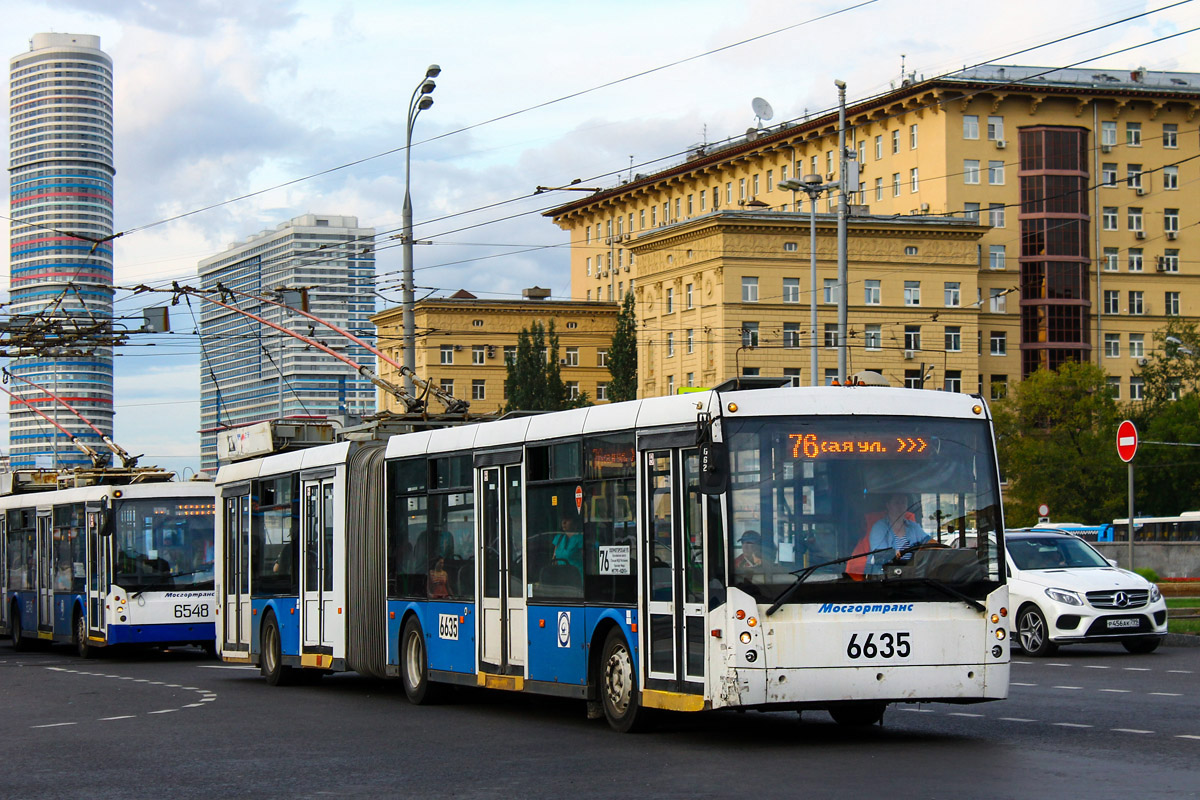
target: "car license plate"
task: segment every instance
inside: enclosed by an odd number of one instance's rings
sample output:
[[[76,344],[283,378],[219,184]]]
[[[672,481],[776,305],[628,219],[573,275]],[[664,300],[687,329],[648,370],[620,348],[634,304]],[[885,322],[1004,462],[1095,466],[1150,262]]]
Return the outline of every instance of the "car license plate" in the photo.
[[[1135,618],[1136,619],[1111,619],[1107,620],[1107,626],[1109,629],[1130,628],[1136,628],[1140,627],[1140,620]]]

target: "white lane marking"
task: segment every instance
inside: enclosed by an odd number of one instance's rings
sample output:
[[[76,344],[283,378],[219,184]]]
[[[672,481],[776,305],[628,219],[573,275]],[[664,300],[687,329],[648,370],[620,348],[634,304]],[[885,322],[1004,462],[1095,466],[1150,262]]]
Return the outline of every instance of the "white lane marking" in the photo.
[[[1101,692],[1114,693],[1131,693],[1132,690],[1118,689],[1108,689],[1106,688],[1098,690]]]
[[[1179,697],[1184,696],[1179,693],[1163,692],[1151,692],[1148,694],[1152,696],[1175,697]]]
[[[32,726],[30,727],[36,729],[41,728],[49,728],[67,726],[73,726],[79,723],[73,722],[61,722],[59,723],[55,723],[40,725]]]
[[[200,702],[183,705],[182,708],[201,707],[203,703],[215,701],[218,697],[215,692],[194,687],[182,687],[176,684],[165,684],[160,681],[152,681],[148,679],[138,679],[131,676],[110,675],[99,673],[93,673],[53,666],[45,666],[46,669],[58,672],[130,681],[150,685],[167,686],[171,688],[181,688],[201,694]],[[60,722],[31,726],[31,729],[60,727],[77,725],[79,722]],[[138,715],[120,715],[104,718],[99,718],[95,721],[112,721],[134,718]],[[147,714],[162,714],[173,713],[180,708],[172,708],[145,712]]]
[[[1194,740],[1200,740],[1200,735],[1178,735],[1174,738],[1182,738]]]
[[[147,712],[149,714],[160,714],[173,713],[179,709],[165,709],[163,710],[159,710]]]
[[[1072,665],[1065,663],[1060,663],[1054,662],[1056,663],[1049,663],[1045,666],[1056,667],[1068,667]]]
[[[1097,665],[1084,665],[1084,668],[1091,669],[1109,669],[1109,666]]]
[[[205,696],[200,699],[200,703],[210,702],[215,700],[217,698],[214,696]]]
[[[126,719],[131,719],[135,718],[135,715],[119,715],[121,716],[116,716],[104,718],[99,718],[98,721],[112,721]]]
[[[1135,667],[1124,667],[1123,670],[1128,671],[1137,671],[1142,672],[1151,671],[1151,669],[1142,667],[1143,668]]]
[[[916,713],[933,713],[933,709],[911,708],[902,708],[901,711]]]
[[[1014,660],[1010,662],[1013,664],[1028,665],[1029,665],[1035,662],[1025,661],[1020,661]]]
[[[952,716],[974,718],[980,718],[985,715],[975,713],[957,712],[949,712],[948,715]]]
[[[185,708],[193,708],[202,707],[203,704],[199,703],[191,703],[193,704],[189,704],[182,706]]]
[[[1023,718],[1007,717],[1002,717],[998,719],[1002,721],[1023,722],[1034,722],[1037,720]]]
[[[1079,686],[1072,686],[1060,685],[1058,686],[1051,687],[1055,689],[1072,690],[1079,690],[1083,688]]]
[[[1031,687],[1035,687],[1039,684],[1034,683],[1030,683],[1010,682],[1011,687],[1012,686]]]
[[[1153,734],[1155,731],[1137,729],[1121,728],[1112,728],[1111,731],[1114,732],[1118,732],[1136,734]]]
[[[1192,670],[1167,670],[1168,673],[1177,674],[1193,674]]]
[[[1056,723],[1052,723],[1052,725],[1061,727],[1078,728],[1091,728],[1095,726],[1088,724],[1073,723],[1067,722],[1058,722]]]
[[[249,665],[198,665],[198,668],[211,669],[240,670],[250,670],[259,671],[260,667]]]

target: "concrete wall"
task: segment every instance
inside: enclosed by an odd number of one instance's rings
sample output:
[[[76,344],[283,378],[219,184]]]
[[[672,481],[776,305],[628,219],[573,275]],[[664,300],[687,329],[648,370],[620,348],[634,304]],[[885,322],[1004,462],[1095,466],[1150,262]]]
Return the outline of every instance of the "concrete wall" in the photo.
[[[1148,567],[1155,570],[1160,577],[1200,577],[1200,542],[1147,542],[1134,544],[1134,568]],[[1092,543],[1106,558],[1115,559],[1122,568],[1128,568],[1128,543],[1124,542]]]

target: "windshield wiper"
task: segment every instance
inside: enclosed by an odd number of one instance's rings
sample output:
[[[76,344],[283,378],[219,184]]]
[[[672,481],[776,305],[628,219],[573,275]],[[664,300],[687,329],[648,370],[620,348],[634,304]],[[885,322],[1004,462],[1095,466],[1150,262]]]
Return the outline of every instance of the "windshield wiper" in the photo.
[[[844,563],[857,558],[866,558],[874,554],[893,551],[892,547],[885,547],[860,553],[855,553],[848,556],[794,570],[790,574],[796,575],[796,580],[777,597],[766,612],[766,616],[771,616],[788,600],[805,580],[818,569],[829,566]]]
[[[899,583],[922,583],[933,587],[948,595],[960,600],[979,612],[985,612],[986,608],[983,604],[939,580],[928,577],[915,577],[889,580],[884,582],[893,585]]]

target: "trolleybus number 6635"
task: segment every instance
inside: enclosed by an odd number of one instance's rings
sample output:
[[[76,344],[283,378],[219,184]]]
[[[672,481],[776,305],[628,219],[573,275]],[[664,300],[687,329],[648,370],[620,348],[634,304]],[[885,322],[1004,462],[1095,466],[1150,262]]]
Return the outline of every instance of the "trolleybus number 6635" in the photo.
[[[846,655],[851,659],[896,658],[908,658],[911,653],[910,632],[893,632],[875,633],[866,633],[864,638],[860,639],[864,634],[856,633],[851,635],[846,650]]]

